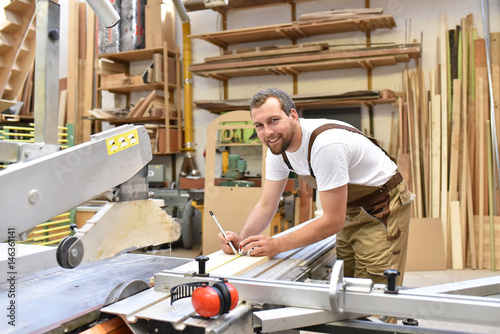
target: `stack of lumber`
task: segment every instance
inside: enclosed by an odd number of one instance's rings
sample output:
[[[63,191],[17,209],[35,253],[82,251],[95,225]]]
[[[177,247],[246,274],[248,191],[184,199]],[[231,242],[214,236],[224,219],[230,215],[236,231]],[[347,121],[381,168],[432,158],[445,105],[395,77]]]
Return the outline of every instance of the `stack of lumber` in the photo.
[[[400,145],[399,156],[400,167],[417,198],[413,205],[415,218],[441,218],[447,264],[454,269],[461,269],[468,265],[474,268],[494,268],[500,266],[500,242],[493,246],[494,240],[500,238],[500,217],[495,216],[495,209],[500,207],[500,192],[496,186],[498,179],[491,158],[493,150],[499,149],[492,146],[488,135],[490,128],[489,92],[484,39],[477,38],[472,15],[467,16],[456,29],[446,30],[446,18],[442,15],[439,49],[438,69],[424,73],[417,62],[416,70],[403,72],[404,93],[400,103],[399,141]],[[492,34],[492,58],[493,97],[497,106],[500,98],[500,34]],[[497,107],[495,108],[497,127],[500,115]],[[431,83],[427,88],[425,82]]]
[[[381,9],[351,9],[353,10],[333,11],[303,15],[298,21],[288,23],[255,27],[222,31],[198,35],[191,35],[190,37],[204,40],[208,42],[223,48],[235,44],[268,40],[287,39],[294,41],[301,38],[318,35],[356,31],[368,32],[377,29],[386,28],[390,29],[396,26],[393,16],[389,14],[383,14]]]
[[[262,75],[278,75],[282,74],[295,75],[303,72],[353,68],[363,68],[368,69],[378,66],[394,65],[400,62],[408,62],[413,58],[421,58],[421,44],[414,44],[392,45],[360,48],[345,46],[327,46],[323,44],[314,45],[312,44],[280,47],[270,50],[255,50],[205,59],[205,63],[197,64],[192,64],[189,68],[194,74],[221,80],[226,80],[233,77],[240,77]]]
[[[164,123],[164,96],[158,95],[153,89],[147,96],[138,98],[138,101],[131,105],[128,110],[124,109],[105,109],[95,108],[88,111],[95,119],[108,121],[113,124],[135,123],[148,122],[157,122]],[[169,111],[171,119],[176,119],[177,113],[174,105],[170,105]]]
[[[308,95],[293,95],[292,98],[297,108],[320,108],[336,106],[353,105],[358,105],[371,106],[377,104],[391,104],[396,102],[396,93],[390,90],[381,90],[354,91],[335,94],[336,93]],[[219,113],[225,111],[229,111],[241,109],[249,109],[249,99],[240,99],[236,100],[221,100],[213,101],[201,100],[195,101],[196,107],[204,109],[214,113]]]
[[[0,112],[8,108],[18,101],[30,101],[33,84],[33,71],[32,67],[35,57],[35,34],[36,30],[35,23],[35,15],[36,1],[28,0],[13,0],[7,4],[4,8],[6,23],[0,30]],[[19,114],[27,116],[28,106],[25,106]]]

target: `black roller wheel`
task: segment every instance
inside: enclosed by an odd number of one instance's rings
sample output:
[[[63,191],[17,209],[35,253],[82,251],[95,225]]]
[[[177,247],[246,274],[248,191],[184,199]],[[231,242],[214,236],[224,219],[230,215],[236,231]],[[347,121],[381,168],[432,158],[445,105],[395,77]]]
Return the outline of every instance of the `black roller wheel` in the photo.
[[[64,268],[71,269],[77,267],[80,263],[83,257],[84,248],[82,242],[77,238],[73,236],[66,236],[59,244],[56,253],[56,258],[59,265]]]

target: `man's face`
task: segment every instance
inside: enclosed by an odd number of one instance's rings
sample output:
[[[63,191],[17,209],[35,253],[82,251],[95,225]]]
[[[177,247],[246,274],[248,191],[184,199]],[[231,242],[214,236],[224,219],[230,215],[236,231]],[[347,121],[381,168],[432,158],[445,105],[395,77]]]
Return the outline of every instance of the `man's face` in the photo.
[[[273,154],[277,155],[281,154],[290,147],[294,138],[295,128],[295,120],[298,116],[294,110],[288,117],[281,108],[279,101],[276,98],[272,97],[267,99],[265,103],[259,107],[251,109],[251,114],[253,123],[259,138],[266,146],[268,146]]]

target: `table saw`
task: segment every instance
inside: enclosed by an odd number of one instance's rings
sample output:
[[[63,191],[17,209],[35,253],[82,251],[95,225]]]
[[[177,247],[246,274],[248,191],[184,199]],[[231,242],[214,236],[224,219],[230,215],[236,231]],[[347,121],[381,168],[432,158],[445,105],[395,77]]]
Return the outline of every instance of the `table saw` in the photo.
[[[273,258],[224,254],[220,251],[210,254],[202,274],[201,263],[191,262],[171,270],[165,270],[154,274],[154,287],[101,309],[106,314],[120,316],[133,333],[272,333],[277,332],[298,333],[298,329],[307,329],[325,333],[386,332],[416,333],[429,332],[468,332],[472,325],[476,333],[494,333],[500,325],[500,276],[489,278],[423,288],[407,289],[395,286],[395,277],[388,277],[388,285],[375,284],[369,279],[343,277],[343,261],[335,261],[335,235],[312,245],[280,254]],[[179,286],[203,282],[211,286],[225,279],[239,291],[239,305],[228,313],[206,319],[196,313],[189,298],[172,301],[172,294]],[[373,315],[394,317],[409,325],[385,323]],[[424,327],[415,326],[422,320],[434,321],[433,327]]]

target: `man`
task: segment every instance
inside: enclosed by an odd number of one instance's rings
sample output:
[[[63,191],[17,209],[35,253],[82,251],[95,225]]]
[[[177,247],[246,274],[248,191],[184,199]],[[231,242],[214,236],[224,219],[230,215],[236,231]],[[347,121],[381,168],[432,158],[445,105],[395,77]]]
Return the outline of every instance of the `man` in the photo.
[[[377,283],[386,283],[383,273],[386,269],[395,269],[403,273],[405,265],[410,208],[409,204],[414,198],[397,169],[397,165],[376,143],[347,123],[322,119],[300,119],[292,99],[282,90],[271,88],[259,92],[250,101],[251,116],[259,139],[268,147],[266,162],[266,177],[260,199],[247,218],[239,234],[230,231],[226,231],[227,239],[219,234],[223,252],[232,253],[229,242],[253,256],[274,256],[282,252],[311,244],[335,234],[337,242],[337,258],[344,260],[344,276],[370,278]],[[289,174],[291,169],[317,189],[324,214],[297,230],[276,238],[259,235],[267,226],[275,214]],[[398,286],[402,283],[402,274],[397,281]]]

